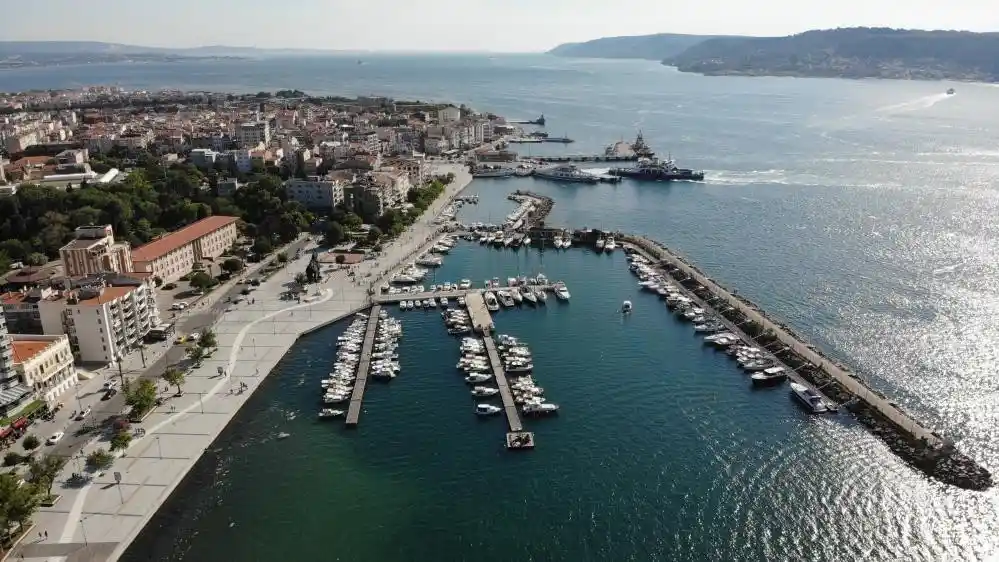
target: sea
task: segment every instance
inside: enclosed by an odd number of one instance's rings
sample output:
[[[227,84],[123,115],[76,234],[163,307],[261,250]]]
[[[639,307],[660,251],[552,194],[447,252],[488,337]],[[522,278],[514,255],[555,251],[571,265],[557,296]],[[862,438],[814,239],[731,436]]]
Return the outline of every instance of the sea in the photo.
[[[755,390],[730,361],[709,349],[654,296],[640,292],[621,253],[487,249],[465,241],[448,254],[431,282],[543,274],[567,282],[572,299],[496,313],[496,329],[527,341],[534,351],[535,379],[562,408],[558,417],[527,421],[538,448],[518,455],[503,450],[503,417],[480,419],[455,366],[459,348],[435,312],[391,310],[403,321],[402,374],[390,383],[370,386],[357,430],[315,421],[320,380],[330,370],[338,325],[300,339],[124,555],[127,561],[303,560],[696,561],[986,560],[999,551],[999,494],[958,490],[922,476],[846,415],[813,417],[796,408],[785,389]],[[328,57],[77,66],[0,71],[0,91],[113,84],[128,88],[251,92],[296,88],[315,94],[370,95],[460,103],[515,119],[547,118],[547,132],[576,139],[571,146],[519,146],[524,154],[596,153],[641,131],[654,149],[706,174],[704,183],[561,185],[528,178],[475,180],[465,192],[481,198],[460,211],[462,221],[500,222],[515,206],[506,196],[520,188],[555,198],[548,225],[624,230],[652,236],[689,258],[714,279],[758,303],[991,469],[999,471],[999,188],[999,88],[969,83],[750,77],[702,77],[649,62],[564,59],[541,55],[365,55],[363,59]],[[619,313],[625,299],[634,301],[634,313]]]

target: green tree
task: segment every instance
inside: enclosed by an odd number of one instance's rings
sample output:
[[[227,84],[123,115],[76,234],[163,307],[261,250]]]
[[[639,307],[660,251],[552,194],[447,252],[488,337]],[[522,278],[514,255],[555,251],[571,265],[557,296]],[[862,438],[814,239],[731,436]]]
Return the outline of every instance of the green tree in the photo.
[[[22,444],[25,449],[29,451],[33,450],[40,446],[40,439],[36,436],[32,434],[29,434],[23,439]]]
[[[252,249],[255,253],[262,255],[268,254],[273,250],[273,246],[270,240],[266,237],[260,236],[254,242]]]
[[[136,384],[131,386],[126,393],[126,404],[130,405],[135,413],[140,416],[151,410],[156,405],[156,387],[154,382],[148,379],[142,379]]]
[[[216,282],[211,276],[204,272],[199,271],[192,274],[188,282],[189,282],[190,286],[202,290],[207,290],[216,284]]]
[[[209,328],[206,328],[201,334],[198,342],[199,346],[206,348],[213,348],[217,346],[217,338],[215,332]]]
[[[346,256],[343,254],[337,254],[335,258],[335,263],[339,265],[345,264],[346,260]]]
[[[295,275],[294,281],[302,286],[306,285],[308,282],[308,278],[305,272],[300,272]]]
[[[37,252],[33,252],[27,256],[26,262],[28,265],[37,266],[45,265],[48,261],[48,257],[43,253]]]
[[[22,485],[20,477],[13,473],[1,473],[0,478],[0,503],[3,527],[5,531],[10,523],[17,523],[17,533],[24,528],[39,506],[40,499],[34,487]]]
[[[29,472],[28,481],[46,492],[46,497],[52,497],[52,487],[56,479],[66,464],[67,458],[53,455],[47,455],[39,459],[32,459],[29,466]]]
[[[88,467],[94,470],[104,470],[111,467],[115,458],[107,451],[103,449],[97,449],[88,455],[86,459],[86,463]]]
[[[372,226],[368,232],[367,238],[368,242],[373,244],[378,242],[381,238],[383,234],[381,230],[376,226]]]
[[[223,270],[232,273],[236,273],[242,270],[244,266],[243,261],[238,258],[228,258],[222,262],[221,266]]]
[[[363,222],[360,216],[350,211],[344,218],[343,224],[345,228],[352,231],[356,230],[362,226]]]
[[[186,377],[183,371],[179,369],[171,367],[166,370],[162,376],[165,382],[176,387],[178,396],[182,393],[182,386],[186,381]]]
[[[285,263],[288,261],[288,257],[286,253],[282,252],[277,255],[276,259],[278,263]]]
[[[12,451],[7,453],[4,457],[4,466],[14,466],[21,463],[24,457],[16,452]]]
[[[325,237],[325,244],[331,246],[335,246],[341,243],[344,239],[345,234],[343,226],[339,222],[333,221],[328,225]]]
[[[111,451],[125,450],[130,445],[132,438],[131,433],[127,430],[122,429],[115,433],[110,442],[110,447]]]
[[[206,352],[204,348],[199,345],[190,347],[187,351],[187,354],[190,359],[196,366],[200,365],[202,361],[205,357]]]

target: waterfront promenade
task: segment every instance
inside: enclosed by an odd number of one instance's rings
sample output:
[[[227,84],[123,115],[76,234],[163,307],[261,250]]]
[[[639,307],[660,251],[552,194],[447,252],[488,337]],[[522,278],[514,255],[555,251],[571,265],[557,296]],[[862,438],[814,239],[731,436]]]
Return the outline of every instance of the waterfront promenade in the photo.
[[[173,388],[162,392],[166,401],[138,426],[145,432],[136,436],[121,458],[82,487],[72,487],[67,483],[73,472],[83,472],[84,457],[98,448],[108,448],[108,442],[88,441],[77,451],[65,451],[73,456],[53,488],[62,498],[53,508],[41,508],[34,518],[33,536],[40,533],[43,540],[28,539],[12,552],[13,558],[79,561],[116,560],[267,375],[301,334],[334,322],[370,304],[369,280],[378,278],[407,259],[427,238],[435,236],[439,228],[433,221],[448,202],[470,183],[471,177],[458,166],[442,167],[440,173],[455,172],[456,178],[422,218],[401,237],[387,245],[379,258],[355,265],[353,279],[342,269],[329,274],[321,284],[311,286],[300,302],[281,300],[280,295],[286,291],[296,273],[303,272],[311,256],[307,251],[270,277],[252,295],[253,302],[231,305],[232,311],[222,312],[214,326],[219,346],[216,352],[188,374],[182,397],[172,397]],[[164,362],[157,362],[141,374],[155,377],[162,373]],[[176,346],[166,354],[176,356]],[[161,390],[166,384],[158,380]]]

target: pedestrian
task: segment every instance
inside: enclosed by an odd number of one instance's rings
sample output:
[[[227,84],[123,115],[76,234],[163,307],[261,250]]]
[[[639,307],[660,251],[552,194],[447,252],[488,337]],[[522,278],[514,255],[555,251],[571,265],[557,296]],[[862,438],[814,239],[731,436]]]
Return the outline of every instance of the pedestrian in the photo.
[[[48,538],[48,532],[46,531],[44,532],[46,541]]]

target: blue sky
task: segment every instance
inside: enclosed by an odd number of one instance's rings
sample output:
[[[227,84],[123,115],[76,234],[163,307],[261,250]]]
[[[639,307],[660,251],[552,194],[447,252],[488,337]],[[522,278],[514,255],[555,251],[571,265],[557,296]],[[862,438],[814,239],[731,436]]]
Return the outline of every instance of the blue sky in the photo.
[[[618,35],[634,35],[662,32],[717,34],[783,35],[810,29],[862,25],[933,29],[999,30],[999,9],[986,0],[839,0],[830,3],[811,0],[704,0],[673,2],[658,0],[441,0],[406,1],[396,0],[172,0],[156,4],[147,0],[48,0],[33,2],[0,1],[0,11],[5,14],[0,40],[89,40],[171,47],[214,45],[361,50],[476,51],[515,52],[541,51],[563,42]]]

